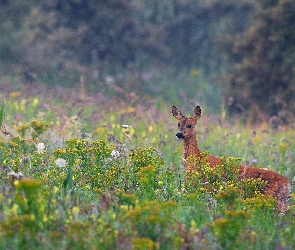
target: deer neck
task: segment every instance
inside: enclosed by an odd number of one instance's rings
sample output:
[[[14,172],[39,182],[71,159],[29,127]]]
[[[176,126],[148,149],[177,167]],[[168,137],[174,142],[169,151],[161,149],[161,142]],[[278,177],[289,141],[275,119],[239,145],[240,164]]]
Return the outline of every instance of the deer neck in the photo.
[[[196,134],[195,134],[190,137],[183,140],[184,149],[183,154],[184,159],[187,159],[188,157],[193,155],[200,156],[200,152],[201,153],[197,145]]]

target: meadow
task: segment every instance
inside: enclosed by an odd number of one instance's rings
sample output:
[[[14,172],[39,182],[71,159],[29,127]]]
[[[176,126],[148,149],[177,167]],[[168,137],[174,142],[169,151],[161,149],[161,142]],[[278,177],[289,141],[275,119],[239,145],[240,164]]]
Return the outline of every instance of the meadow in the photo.
[[[170,104],[150,100],[141,101],[135,93],[122,99],[87,94],[83,91],[70,91],[62,88],[48,89],[31,87],[30,91],[8,89],[0,93],[0,127],[0,249],[7,249],[269,249],[295,249],[295,216],[294,195],[290,195],[290,211],[283,215],[274,211],[274,200],[259,194],[265,183],[260,180],[237,181],[237,176],[231,171],[234,165],[242,163],[269,169],[286,176],[293,185],[295,174],[295,138],[293,126],[274,128],[265,123],[252,127],[227,119],[225,115],[209,114],[202,105],[203,115],[197,125],[197,138],[200,149],[206,154],[221,156],[224,164],[214,171],[204,163],[204,173],[185,174],[182,158],[182,143],[176,139],[177,121],[172,117]],[[230,174],[226,182],[221,176],[221,167]],[[209,182],[204,183],[204,176]]]

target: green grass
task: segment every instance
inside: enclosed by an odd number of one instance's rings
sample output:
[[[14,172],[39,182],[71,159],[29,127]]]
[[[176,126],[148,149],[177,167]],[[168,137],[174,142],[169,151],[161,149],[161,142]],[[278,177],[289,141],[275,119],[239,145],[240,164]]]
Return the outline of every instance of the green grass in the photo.
[[[199,174],[186,174],[181,160],[182,148],[181,142],[176,140],[177,124],[171,113],[170,107],[163,102],[158,102],[156,109],[150,101],[132,103],[116,99],[109,100],[104,98],[90,95],[85,98],[77,91],[70,93],[58,89],[41,91],[33,97],[24,91],[0,94],[4,104],[4,114],[0,113],[0,119],[9,135],[1,134],[0,141],[1,158],[0,167],[0,249],[180,249],[184,248],[199,249],[295,249],[294,198],[290,199],[290,212],[283,216],[275,213],[273,199],[262,196],[259,192],[264,183],[253,180],[243,184],[245,189],[237,182],[235,172],[228,176],[228,182],[224,182],[218,173],[218,168],[214,171],[203,164],[204,174],[207,179],[214,178],[215,181],[206,185]],[[279,131],[271,130],[265,123],[256,129],[223,121],[221,126],[216,116],[206,116],[206,111],[197,126],[197,136],[200,149],[209,150],[212,155],[239,157],[242,162],[261,167],[266,167],[287,177],[291,182],[295,175],[295,170],[293,166],[295,148],[294,137],[292,128],[285,128]],[[225,157],[225,167],[229,173],[239,159]],[[19,179],[21,173],[24,177]]]

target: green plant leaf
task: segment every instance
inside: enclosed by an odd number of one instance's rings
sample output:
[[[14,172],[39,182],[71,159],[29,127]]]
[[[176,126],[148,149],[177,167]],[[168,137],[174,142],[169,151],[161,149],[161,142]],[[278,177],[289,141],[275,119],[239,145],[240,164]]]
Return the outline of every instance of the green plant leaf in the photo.
[[[9,144],[7,142],[3,147],[0,152],[0,160],[1,160],[4,153]]]
[[[65,191],[65,194],[68,187],[70,191],[72,191],[73,185],[73,172],[72,170],[74,161],[74,157],[72,156],[70,156],[69,159],[69,166],[67,176],[64,181],[64,193]]]

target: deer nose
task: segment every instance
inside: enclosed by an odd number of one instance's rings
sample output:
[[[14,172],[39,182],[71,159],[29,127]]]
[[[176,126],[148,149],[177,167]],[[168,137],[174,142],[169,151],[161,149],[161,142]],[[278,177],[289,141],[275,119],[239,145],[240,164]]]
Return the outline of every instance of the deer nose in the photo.
[[[183,133],[182,132],[178,132],[176,135],[177,138],[184,138]]]

